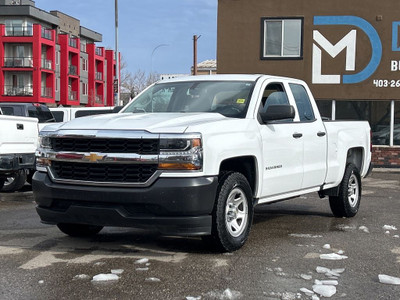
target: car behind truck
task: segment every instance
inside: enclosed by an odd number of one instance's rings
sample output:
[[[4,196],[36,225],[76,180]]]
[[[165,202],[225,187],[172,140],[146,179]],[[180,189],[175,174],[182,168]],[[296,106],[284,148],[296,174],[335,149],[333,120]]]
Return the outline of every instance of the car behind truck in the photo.
[[[96,235],[104,226],[124,226],[156,229],[165,235],[201,236],[222,251],[238,250],[247,240],[252,223],[254,206],[295,197],[317,191],[321,197],[328,196],[333,215],[337,217],[353,217],[359,209],[361,197],[361,178],[366,177],[371,168],[371,152],[370,129],[368,122],[358,121],[323,121],[308,86],[301,80],[265,75],[215,75],[181,78],[158,82],[141,93],[119,113],[76,119],[65,124],[51,125],[41,131],[41,142],[37,157],[37,171],[33,179],[33,189],[39,216],[44,223],[57,225],[62,232],[72,236]]]

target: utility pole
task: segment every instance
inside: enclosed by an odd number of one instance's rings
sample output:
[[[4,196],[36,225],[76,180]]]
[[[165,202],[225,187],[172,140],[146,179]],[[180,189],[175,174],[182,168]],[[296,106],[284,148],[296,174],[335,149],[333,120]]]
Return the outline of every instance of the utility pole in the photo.
[[[193,75],[197,75],[197,41],[201,36],[194,35],[193,38]]]
[[[120,61],[118,47],[118,0],[115,0],[115,46],[116,66],[116,74],[114,82],[116,82],[116,91],[114,101],[114,106],[116,106],[120,105],[120,65],[119,67]]]

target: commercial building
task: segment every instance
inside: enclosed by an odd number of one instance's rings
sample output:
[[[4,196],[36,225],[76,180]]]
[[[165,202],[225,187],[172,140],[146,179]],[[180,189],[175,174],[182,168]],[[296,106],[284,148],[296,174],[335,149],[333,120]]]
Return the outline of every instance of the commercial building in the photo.
[[[283,1],[279,0],[218,0],[218,39],[217,51],[218,73],[257,73],[270,74],[300,78],[307,82],[313,92],[323,116],[338,120],[342,119],[369,120],[373,132],[373,158],[375,166],[400,167],[400,17],[397,10],[398,0],[375,1],[371,0],[287,0]]]
[[[48,12],[35,7],[35,2],[30,0],[0,0],[0,102],[22,102],[45,103],[52,105],[75,106],[109,106],[114,105],[114,80],[116,73],[115,54],[113,50],[107,50],[103,47],[97,47],[95,43],[102,42],[102,35],[90,29],[81,26],[79,20],[58,11],[52,11]]]

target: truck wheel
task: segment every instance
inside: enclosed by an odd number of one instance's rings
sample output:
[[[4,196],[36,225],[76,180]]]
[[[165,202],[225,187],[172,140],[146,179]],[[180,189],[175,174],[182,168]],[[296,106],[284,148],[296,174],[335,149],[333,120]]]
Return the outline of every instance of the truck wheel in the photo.
[[[66,234],[73,237],[86,237],[90,236],[95,235],[100,232],[103,228],[103,226],[88,225],[82,224],[61,223],[57,224],[57,226],[60,230],[61,231]]]
[[[356,215],[359,209],[361,197],[361,180],[359,172],[356,166],[351,163],[347,165],[342,181],[339,186],[339,196],[330,196],[329,201],[332,212],[335,217],[352,217]]]
[[[211,242],[216,246],[218,250],[231,252],[237,250],[243,246],[247,239],[251,228],[253,216],[253,200],[251,188],[246,178],[240,173],[229,172],[223,175],[219,183],[217,197],[213,213],[212,236],[204,238],[206,241]]]
[[[6,179],[4,178],[0,178],[0,191],[1,191],[4,185],[4,183]]]
[[[24,170],[20,170],[12,176],[7,177],[4,182],[4,184],[1,190],[3,192],[12,192],[16,191],[20,189],[24,186],[26,179],[26,171]]]

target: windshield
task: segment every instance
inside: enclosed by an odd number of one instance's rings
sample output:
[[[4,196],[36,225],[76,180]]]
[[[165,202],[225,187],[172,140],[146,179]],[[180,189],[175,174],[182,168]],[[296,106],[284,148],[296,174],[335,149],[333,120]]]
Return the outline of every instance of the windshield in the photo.
[[[190,82],[181,82],[159,83],[154,85],[148,89],[127,106],[123,113],[131,112],[136,113],[163,112],[212,112],[219,113],[228,117],[241,118],[245,117],[255,82],[231,81],[192,81]]]

